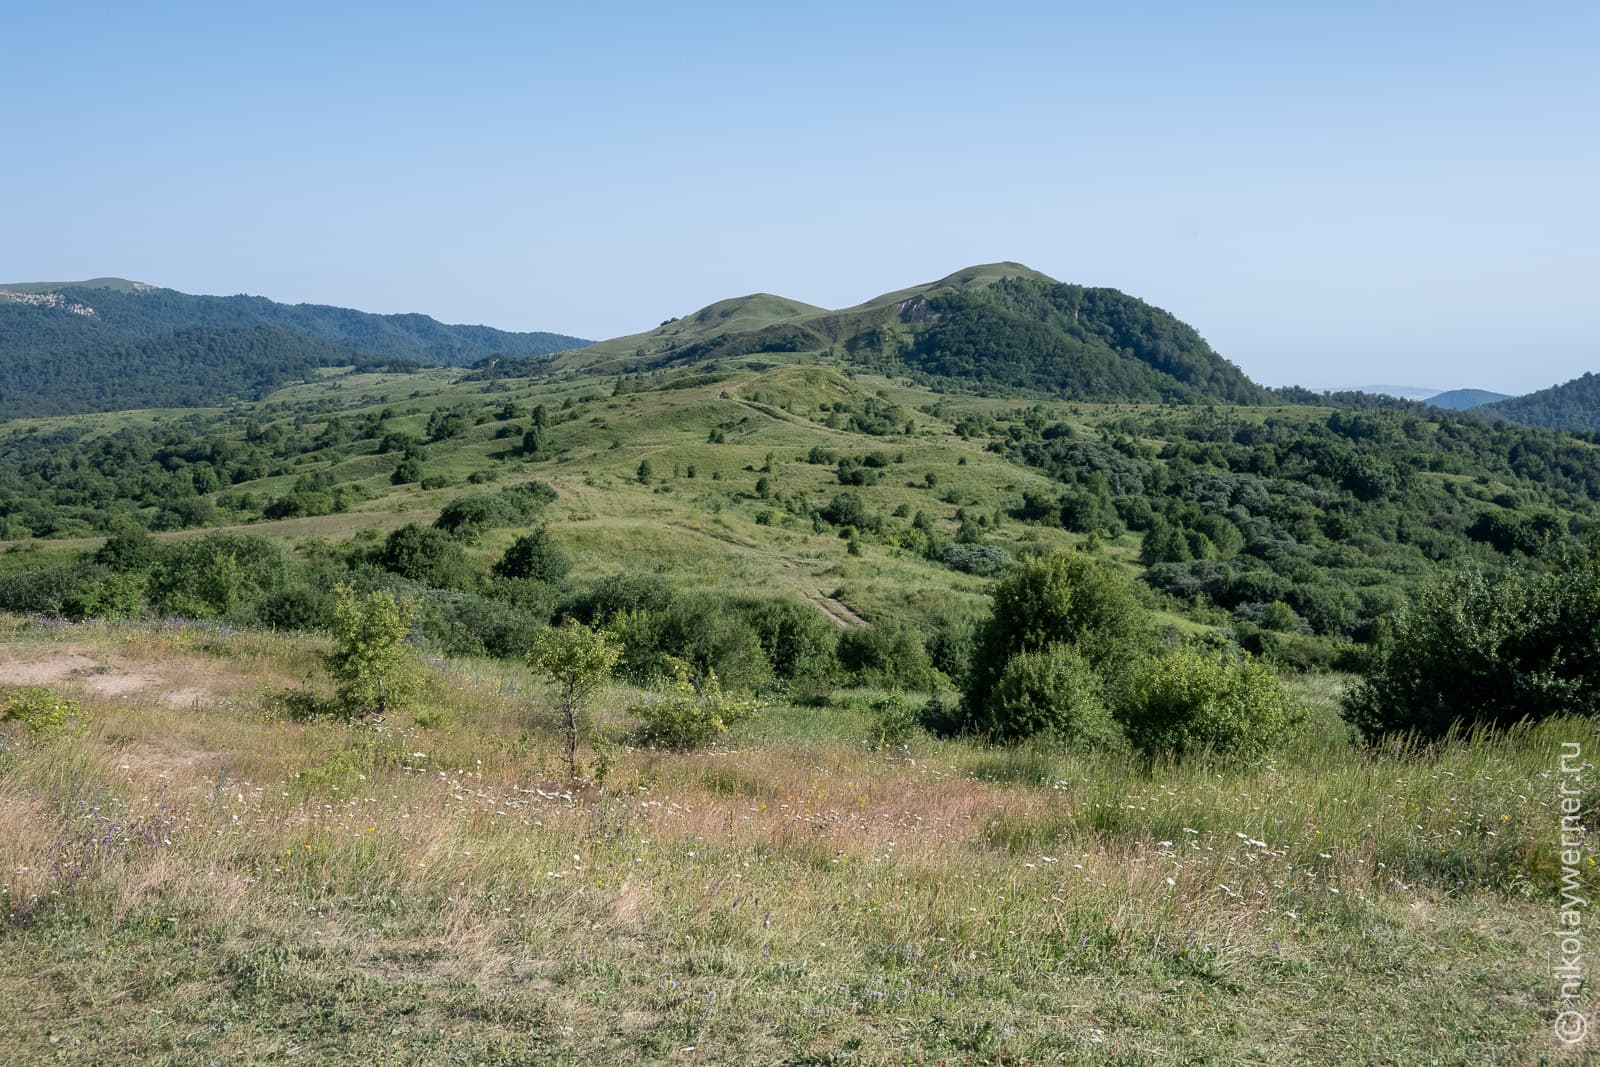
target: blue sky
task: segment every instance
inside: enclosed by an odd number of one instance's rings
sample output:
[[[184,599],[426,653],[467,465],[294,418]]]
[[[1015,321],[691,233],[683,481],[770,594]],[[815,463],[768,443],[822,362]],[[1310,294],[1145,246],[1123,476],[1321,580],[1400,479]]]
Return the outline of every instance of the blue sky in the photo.
[[[7,18],[0,86],[8,102],[0,160],[0,281],[117,274],[193,292],[243,293],[598,337],[636,331],[726,296],[762,290],[837,307],[979,262],[1016,259],[1064,281],[1117,287],[1177,313],[1256,379],[1272,384],[1473,386],[1523,392],[1600,368],[1600,78],[1594,60],[1600,4],[858,4],[540,5],[158,5],[31,5]]]

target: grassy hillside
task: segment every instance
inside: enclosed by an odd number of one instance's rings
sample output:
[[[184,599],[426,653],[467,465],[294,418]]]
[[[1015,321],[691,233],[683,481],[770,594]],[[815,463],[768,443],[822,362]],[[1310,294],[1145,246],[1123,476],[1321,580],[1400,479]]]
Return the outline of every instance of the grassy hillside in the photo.
[[[1265,402],[1269,396],[1209,348],[1196,331],[1161,311],[1113,290],[1059,284],[1017,263],[981,265],[836,312],[765,293],[725,300],[651,331],[594,345],[553,334],[512,334],[477,326],[446,326],[422,315],[374,315],[318,305],[282,305],[257,297],[204,297],[105,278],[74,287],[24,283],[0,292],[0,311],[0,416],[22,416],[133,407],[176,406],[255,398],[320,366],[483,363],[483,375],[614,374],[762,355],[776,362],[844,365],[983,393],[1010,392],[1096,401],[1186,401]],[[201,381],[186,380],[181,367],[202,367]]]
[[[934,282],[883,295],[847,309],[830,311],[764,294],[722,302],[648,332],[606,342],[554,359],[553,370],[607,373],[646,370],[756,354],[793,362],[839,362],[893,374],[913,374],[979,391],[1014,390],[1094,401],[1216,400],[1241,403],[1265,402],[1268,395],[1213,351],[1194,330],[1164,312],[1114,290],[1062,285],[1017,263],[1001,263],[968,268]]]
[[[1108,295],[982,273],[860,311],[910,338],[902,349],[746,351],[724,340],[790,328],[820,337],[838,314],[755,296],[686,320],[679,339],[715,352],[624,372],[562,356],[557,368],[317,368],[259,398],[218,407],[29,418],[0,427],[0,713],[0,937],[0,1033],[13,1059],[102,1061],[655,1062],[1535,1062],[1555,1046],[1546,937],[1558,894],[1556,744],[1600,744],[1591,717],[1446,737],[1427,748],[1355,742],[1340,707],[1352,677],[1394,651],[1384,635],[1453,568],[1480,569],[1494,600],[1520,575],[1561,578],[1600,526],[1600,449],[1586,439],[1409,405],[1105,403],[963,392],[905,359],[945,316],[943,301],[977,300],[983,315],[1057,329],[1072,307],[1112,309],[1094,328],[1135,334],[1160,322]],[[1010,656],[987,697],[962,703],[990,652],[998,584],[1063,559],[1103,584],[1072,586],[1067,608],[1113,590],[1091,634],[1118,630],[1103,669],[1061,642]],[[328,660],[339,586],[415,608],[400,655],[424,669],[420,697],[343,715]],[[527,650],[573,623],[599,628],[618,654],[569,773],[554,691],[523,664]],[[1008,746],[958,731],[969,704],[1103,713],[1110,730],[1091,746],[1067,728]],[[638,709],[708,708],[713,680],[760,710],[693,752],[644,731]],[[1238,715],[1195,743],[1152,744],[1140,721],[1192,705]],[[1517,647],[1516,684],[1568,685],[1571,706],[1592,700],[1591,675],[1522,669],[1554,645],[1541,636]],[[1577,664],[1597,663],[1591,614],[1536,601]],[[1251,749],[1232,746],[1226,727],[1281,714],[1281,728]],[[1146,354],[1197,352],[1156,330]]]
[[[538,478],[560,492],[549,516],[584,579],[643,567],[725,588],[837,599],[863,618],[903,616],[928,626],[949,605],[975,602],[987,578],[961,569],[978,549],[1011,558],[1089,542],[1145,578],[1156,608],[1206,625],[1247,626],[1277,600],[1326,641],[1366,640],[1379,618],[1446,561],[1560,553],[1595,523],[1600,449],[1547,431],[1503,429],[1439,412],[1430,423],[1408,412],[1343,413],[1296,405],[1207,412],[1150,405],[1044,404],[938,393],[898,380],[754,356],[625,378],[481,379],[444,369],[415,374],[337,373],[221,414],[155,417],[103,416],[21,422],[0,433],[0,532],[14,537],[87,538],[129,520],[156,530],[249,524],[345,541],[364,528],[431,522],[452,499]],[[484,569],[520,532],[507,527],[465,548]],[[846,520],[834,507],[854,501],[862,511]],[[1275,647],[1298,637],[1262,638]]]
[[[1553,1055],[1547,951],[1557,793],[1544,787],[1557,740],[1600,745],[1592,722],[1566,720],[1501,738],[1455,739],[1421,764],[1396,751],[1360,752],[1340,740],[1323,680],[1302,691],[1326,730],[1273,760],[1243,767],[1202,759],[1132,775],[1122,760],[914,738],[907,747],[872,748],[873,712],[846,693],[817,708],[773,703],[714,752],[687,754],[620,748],[601,788],[563,782],[547,693],[522,670],[478,662],[437,662],[416,710],[376,722],[300,722],[289,693],[322,685],[315,642],[189,625],[43,626],[11,621],[0,646],[0,681],[51,686],[69,727],[52,733],[11,730],[0,743],[0,1032],[16,1062],[272,1062],[292,1056],[326,1062],[780,1063],[1516,1063]],[[600,700],[600,729],[627,741],[627,690]]]

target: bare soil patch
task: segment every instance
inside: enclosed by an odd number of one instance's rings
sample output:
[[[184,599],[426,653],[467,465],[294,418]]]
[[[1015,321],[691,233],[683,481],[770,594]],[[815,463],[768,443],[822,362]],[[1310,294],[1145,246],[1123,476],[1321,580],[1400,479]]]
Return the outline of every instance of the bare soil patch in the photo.
[[[45,649],[0,649],[0,685],[71,685],[98,696],[122,699],[151,699],[173,708],[184,708],[212,703],[219,694],[205,684],[196,684],[194,665],[183,660],[159,665],[134,661],[115,653],[87,654],[88,650],[77,645]]]

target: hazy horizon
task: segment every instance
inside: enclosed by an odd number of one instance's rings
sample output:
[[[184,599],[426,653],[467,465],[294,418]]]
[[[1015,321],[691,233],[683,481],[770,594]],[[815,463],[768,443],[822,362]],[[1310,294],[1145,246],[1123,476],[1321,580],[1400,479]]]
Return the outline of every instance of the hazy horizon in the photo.
[[[0,275],[19,281],[118,275],[194,293],[234,293],[596,338],[637,332],[720,299],[761,290],[836,308],[978,263],[1013,259],[1066,282],[1118,288],[1178,315],[1258,382],[1327,388],[1379,381],[1526,393],[1600,368],[1600,312],[1591,295],[1600,270],[1600,139],[1591,132],[1600,86],[1585,53],[1600,11],[1574,3],[1518,12],[1488,5],[1287,11],[1246,7],[1117,9],[818,6],[751,17],[747,8],[700,6],[692,14],[619,4],[561,12],[275,7],[270,14],[195,7],[39,9],[12,26],[13,56],[0,80],[14,102],[0,192],[12,206]]]

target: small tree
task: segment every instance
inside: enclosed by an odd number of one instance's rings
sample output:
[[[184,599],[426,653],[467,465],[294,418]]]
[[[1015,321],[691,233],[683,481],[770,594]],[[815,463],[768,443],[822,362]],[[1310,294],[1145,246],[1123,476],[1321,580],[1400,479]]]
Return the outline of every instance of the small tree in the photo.
[[[636,474],[637,480],[642,484],[649,484],[653,478],[653,469],[648,459],[643,459],[640,463],[637,469]]]
[[[349,715],[382,714],[413,699],[421,686],[421,670],[411,650],[403,643],[418,613],[414,602],[397,600],[388,590],[359,595],[348,585],[340,585],[336,591],[333,628],[333,645],[324,662],[337,683],[339,704]]]
[[[376,553],[375,561],[386,570],[418,583],[437,588],[459,588],[470,583],[470,568],[461,546],[445,531],[412,523],[392,531]]]
[[[1057,643],[1071,648],[1106,683],[1136,656],[1145,639],[1146,619],[1126,580],[1119,572],[1081,552],[1070,551],[1024,562],[1009,570],[994,591],[991,617],[978,634],[965,696],[965,716],[971,727],[998,736],[1016,736],[1014,729],[993,719],[989,699],[1012,657],[1024,653],[1041,653]]]
[[[422,479],[424,472],[421,463],[413,458],[404,458],[391,475],[391,484],[400,485],[418,482]]]
[[[545,527],[541,527],[514,542],[491,570],[495,577],[529,579],[547,583],[558,582],[571,570],[571,561]]]
[[[587,703],[610,676],[622,653],[605,632],[593,630],[572,619],[562,626],[546,628],[539,633],[526,657],[529,667],[553,681],[558,688],[558,707],[561,714],[566,741],[570,777],[578,779],[577,746],[582,716]]]

